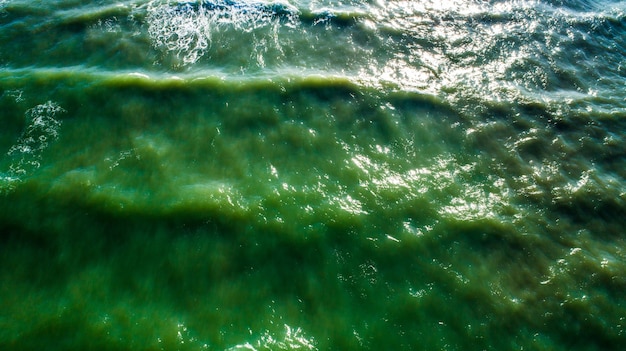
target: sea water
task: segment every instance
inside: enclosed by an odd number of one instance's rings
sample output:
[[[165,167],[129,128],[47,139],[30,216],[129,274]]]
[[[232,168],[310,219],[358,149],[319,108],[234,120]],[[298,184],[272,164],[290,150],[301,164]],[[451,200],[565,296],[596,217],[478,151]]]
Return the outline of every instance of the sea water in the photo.
[[[251,0],[0,1],[0,350],[620,350],[626,343],[626,2],[610,0],[517,1]]]

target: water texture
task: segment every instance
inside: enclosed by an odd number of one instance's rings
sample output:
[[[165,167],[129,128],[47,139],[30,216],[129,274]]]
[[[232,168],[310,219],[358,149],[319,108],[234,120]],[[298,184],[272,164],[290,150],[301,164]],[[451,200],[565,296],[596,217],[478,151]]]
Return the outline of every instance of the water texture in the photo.
[[[0,0],[0,350],[620,350],[626,343],[626,89],[626,4],[620,1],[305,1],[224,0],[182,1],[45,1]]]

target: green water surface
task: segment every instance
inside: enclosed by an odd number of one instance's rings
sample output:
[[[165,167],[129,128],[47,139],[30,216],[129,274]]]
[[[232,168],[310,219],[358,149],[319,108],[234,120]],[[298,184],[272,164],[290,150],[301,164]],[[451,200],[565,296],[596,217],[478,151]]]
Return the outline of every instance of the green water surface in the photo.
[[[624,69],[615,64],[624,58],[625,17],[620,6],[607,2],[609,10],[568,8],[542,3],[518,9],[508,3],[484,5],[463,2],[440,4],[296,1],[272,7],[238,7],[220,0],[224,11],[163,1],[52,1],[48,3],[0,0],[0,350],[618,350],[626,343],[625,158],[626,105],[623,91]],[[598,56],[581,65],[575,60],[580,44]],[[536,25],[535,36],[523,37],[517,31],[519,23]],[[585,33],[599,39],[583,41]],[[468,30],[470,37],[454,36]]]

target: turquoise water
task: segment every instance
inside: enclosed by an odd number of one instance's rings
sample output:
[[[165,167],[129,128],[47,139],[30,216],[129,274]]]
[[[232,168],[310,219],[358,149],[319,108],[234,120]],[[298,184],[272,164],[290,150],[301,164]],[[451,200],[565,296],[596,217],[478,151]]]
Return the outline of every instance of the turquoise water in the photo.
[[[0,348],[6,350],[618,350],[626,344],[626,31],[626,4],[618,1],[281,1],[36,1],[0,0]]]

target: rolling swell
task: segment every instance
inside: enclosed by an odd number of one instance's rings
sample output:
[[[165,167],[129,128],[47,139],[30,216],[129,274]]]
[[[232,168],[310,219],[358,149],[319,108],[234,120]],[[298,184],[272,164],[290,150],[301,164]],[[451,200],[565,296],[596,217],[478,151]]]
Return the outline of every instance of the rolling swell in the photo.
[[[0,349],[56,348],[222,350],[255,349],[471,349],[615,349],[624,343],[624,219],[626,214],[623,75],[624,7],[619,2],[477,2],[347,1],[240,2],[236,1],[188,1],[46,2],[0,1],[0,86],[0,267]]]
[[[468,342],[453,331],[482,324],[484,329],[469,334],[485,347],[535,342],[526,330],[543,333],[542,345],[575,344],[583,348],[609,347],[620,340],[618,327],[605,328],[604,323],[619,323],[612,301],[619,301],[625,282],[617,277],[624,200],[610,195],[620,191],[620,182],[585,170],[594,159],[587,140],[576,141],[597,128],[573,123],[565,134],[550,122],[555,115],[550,106],[537,103],[512,107],[497,105],[479,111],[460,108],[439,97],[407,92],[386,92],[339,78],[305,77],[278,80],[156,76],[43,69],[29,75],[8,71],[3,82],[4,104],[11,102],[26,111],[44,97],[64,108],[59,139],[42,154],[42,164],[2,201],[3,243],[20,249],[4,256],[5,262],[20,262],[25,268],[4,279],[18,286],[29,276],[37,290],[68,297],[60,321],[56,310],[38,315],[25,334],[6,338],[8,345],[28,345],[50,334],[47,325],[54,324],[58,334],[81,329],[81,337],[61,343],[67,346],[81,345],[95,336],[110,348],[118,344],[106,331],[146,345],[180,345],[179,331],[190,348],[209,342],[222,349],[245,343],[237,333],[224,336],[203,325],[208,318],[224,329],[246,327],[261,331],[280,317],[314,335],[317,345],[361,346],[354,329],[368,349],[392,345],[405,349],[412,340],[423,340],[437,347],[448,341]],[[350,315],[340,334],[328,335],[325,326],[307,322],[310,315],[328,319],[333,326]],[[440,319],[450,326],[431,337],[417,327]],[[386,318],[364,326],[360,321],[371,317],[357,308],[364,303]],[[121,284],[124,288],[93,290],[89,276],[98,277],[100,285]],[[573,341],[570,328],[547,326],[583,320]],[[376,336],[389,322],[395,327],[393,341]],[[44,311],[42,298],[26,289],[29,303]],[[198,300],[205,301],[199,313],[180,317],[177,311],[195,309]],[[269,298],[283,301],[277,308],[257,311]],[[115,300],[100,310],[96,302],[104,297]],[[604,318],[583,319],[598,309]],[[275,338],[284,335],[281,327],[271,331]],[[445,304],[460,303],[454,314]],[[491,301],[474,310],[475,301]],[[160,317],[156,323],[146,319],[152,314]],[[499,272],[477,268],[486,264]],[[137,313],[126,320],[123,311]],[[499,338],[504,329],[511,339]],[[331,292],[318,297],[319,288]],[[40,256],[43,261],[19,258]],[[302,309],[305,319],[292,310]],[[322,274],[331,281],[314,278]],[[214,289],[215,281],[226,282]]]

